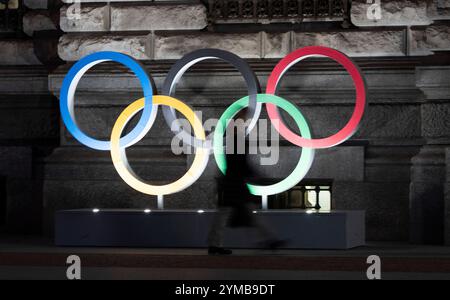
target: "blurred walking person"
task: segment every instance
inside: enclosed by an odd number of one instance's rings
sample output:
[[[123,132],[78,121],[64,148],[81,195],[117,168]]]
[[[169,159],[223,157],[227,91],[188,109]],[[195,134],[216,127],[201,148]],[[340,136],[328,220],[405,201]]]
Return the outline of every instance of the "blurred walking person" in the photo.
[[[232,250],[223,247],[224,233],[226,227],[255,227],[258,231],[266,247],[274,249],[283,245],[284,241],[277,239],[271,231],[255,217],[251,203],[252,196],[246,184],[255,176],[249,164],[249,148],[246,139],[246,127],[243,118],[246,115],[244,110],[236,116],[234,122],[231,122],[226,131],[226,157],[227,167],[225,176],[219,179],[219,183],[223,191],[223,203],[219,203],[219,206],[209,233],[208,242],[209,246],[208,253],[212,255],[227,255],[232,254]]]

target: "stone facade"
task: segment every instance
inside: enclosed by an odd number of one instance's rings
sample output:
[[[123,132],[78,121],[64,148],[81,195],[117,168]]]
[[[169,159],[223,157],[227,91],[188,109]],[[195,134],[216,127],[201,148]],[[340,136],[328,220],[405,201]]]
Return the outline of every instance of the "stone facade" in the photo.
[[[425,144],[418,155],[413,160],[410,196],[411,240],[420,243],[444,243],[444,237],[448,234],[447,221],[441,222],[446,219],[445,206],[446,160],[446,148],[450,141],[450,125],[448,118],[450,111],[450,84],[447,79],[450,75],[450,67],[440,67],[423,67],[417,69],[417,86],[424,92],[424,101],[421,106],[422,126],[422,135],[425,140]]]
[[[59,129],[59,114],[56,99],[49,91],[48,86],[49,69],[53,64],[50,57],[57,52],[47,47],[57,41],[58,37],[54,35],[57,31],[57,23],[54,19],[57,15],[46,0],[24,0],[24,15],[22,21],[22,32],[14,32],[4,31],[0,27],[0,50],[2,54],[0,60],[0,129],[0,158],[1,204],[0,231],[15,232],[37,233],[42,232],[43,216],[43,183],[39,161],[50,154],[53,149],[58,145]]]
[[[79,47],[90,46],[82,52],[94,52],[106,46],[111,50],[124,51],[121,41],[126,44],[130,39],[130,32],[140,32],[131,36],[139,38],[139,43],[131,42],[126,52],[138,59],[174,59],[191,50],[205,46],[231,48],[245,58],[282,58],[286,53],[304,45],[319,44],[336,48],[352,56],[383,56],[430,55],[435,51],[448,50],[448,33],[450,27],[448,23],[438,23],[446,19],[444,5],[437,1],[427,1],[412,0],[408,1],[382,1],[382,18],[378,20],[368,19],[367,12],[370,6],[366,1],[352,1],[351,20],[360,30],[309,31],[303,32],[288,31],[277,33],[267,32],[215,34],[202,32],[207,26],[207,10],[200,4],[148,4],[144,1],[137,6],[118,1],[111,4],[95,1],[81,6],[81,17],[77,20],[68,20],[65,14],[70,5],[61,8],[61,28],[68,33],[85,33],[84,35],[74,34],[65,35],[60,42],[59,53],[65,61],[77,61],[80,56],[75,50]],[[271,52],[270,39],[275,39],[282,51]],[[97,34],[85,34],[90,31]],[[177,11],[185,11],[179,15]],[[270,37],[268,43],[265,37]]]
[[[18,138],[44,139],[56,142],[50,154],[42,149],[41,156],[34,156],[34,146],[26,146],[23,150],[16,142],[8,149],[0,147],[5,158],[16,157],[26,166],[20,169],[33,171],[20,174],[10,166],[7,159],[0,160],[2,176],[8,178],[8,195],[22,199],[32,198],[27,193],[41,196],[32,202],[43,219],[44,231],[50,235],[54,211],[60,209],[94,207],[156,207],[156,199],[139,194],[123,183],[113,168],[109,153],[93,151],[80,146],[58,120],[56,101],[48,93],[58,96],[62,80],[73,62],[88,54],[103,50],[124,52],[140,60],[152,75],[159,90],[172,62],[192,50],[202,48],[219,48],[231,51],[248,60],[264,87],[270,72],[278,60],[299,47],[318,45],[333,47],[355,58],[366,76],[370,94],[368,111],[358,133],[349,143],[333,149],[317,151],[317,157],[308,179],[333,179],[333,206],[337,209],[363,209],[367,211],[367,236],[369,240],[404,241],[423,243],[449,243],[449,149],[450,142],[448,118],[450,107],[448,58],[449,54],[450,10],[447,1],[435,0],[381,1],[381,19],[373,18],[367,10],[376,9],[365,1],[353,0],[350,18],[352,26],[344,28],[332,19],[309,20],[303,26],[258,22],[258,26],[229,24],[212,27],[203,1],[169,1],[83,0],[79,7],[71,0],[50,10],[46,0],[26,0],[26,4],[30,9],[23,20],[25,36],[19,40],[0,41],[0,47],[9,55],[0,59],[3,68],[13,65],[17,73],[24,64],[29,69],[47,65],[38,42],[43,33],[60,29],[60,36],[54,35],[49,47],[63,62],[59,67],[51,69],[47,87],[30,73],[22,75],[30,79],[27,94],[39,86],[42,96],[34,95],[28,99],[47,99],[51,103],[39,115],[30,113],[29,127],[17,131]],[[346,73],[329,61],[302,62],[302,67],[291,70],[283,80],[280,95],[297,104],[305,115],[309,117],[316,136],[327,136],[343,126],[350,115],[354,99],[354,88]],[[115,119],[127,104],[141,96],[139,82],[126,70],[115,64],[102,64],[91,71],[83,78],[78,89],[76,113],[83,130],[97,138],[108,139]],[[241,77],[232,68],[220,63],[211,63],[186,74],[177,88],[177,97],[203,112],[204,118],[218,117],[232,101],[246,94],[246,88]],[[128,152],[132,166],[140,176],[153,182],[166,182],[182,176],[193,157],[173,155],[169,146],[173,136],[160,116],[148,136]],[[216,168],[213,159],[201,179],[186,191],[167,197],[166,208],[213,208],[217,203]],[[298,148],[283,143],[280,164],[275,168],[259,168],[262,174],[283,178],[299,155]],[[19,220],[15,213],[30,203],[24,200],[8,205],[10,220]],[[8,92],[8,80],[0,84],[0,95],[18,94],[20,90]],[[25,189],[20,190],[22,182],[30,182]]]
[[[430,25],[433,21],[432,9],[430,1],[418,0],[406,0],[404,1],[381,1],[380,18],[368,18],[368,14],[372,9],[376,9],[373,4],[368,1],[352,1],[351,19],[354,25],[359,27],[382,26],[400,26],[423,25]],[[436,6],[434,9],[437,10]]]
[[[38,162],[52,150],[57,144],[59,132],[59,118],[56,100],[48,91],[47,85],[48,79],[48,72],[40,66],[30,66],[14,69],[10,66],[3,66],[0,78],[0,88],[2,92],[0,99],[1,112],[0,151],[1,155],[0,166],[0,177],[4,184],[2,193],[5,193],[6,208],[6,225],[2,224],[8,232],[31,232],[36,233],[40,232],[42,221],[43,194],[42,189],[43,184]]]
[[[450,147],[447,147],[446,152],[446,176],[445,197],[445,243],[446,245],[450,245]]]

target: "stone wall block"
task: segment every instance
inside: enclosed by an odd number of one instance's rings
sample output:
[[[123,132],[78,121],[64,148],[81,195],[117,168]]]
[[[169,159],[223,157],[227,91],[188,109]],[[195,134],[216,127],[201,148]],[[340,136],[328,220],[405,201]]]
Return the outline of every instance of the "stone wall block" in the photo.
[[[419,0],[405,0],[389,1],[381,0],[381,18],[376,17],[369,12],[373,11],[374,5],[365,0],[352,1],[351,20],[353,24],[360,27],[369,26],[400,26],[423,25],[427,25],[432,23],[432,21],[429,17],[428,12],[428,5],[427,1]]]
[[[318,45],[330,47],[341,51],[350,56],[366,57],[375,56],[406,56],[405,31],[401,30],[389,30],[387,31],[353,31],[331,32],[302,32],[296,33],[294,38],[295,42],[294,47],[298,48],[307,46]]]
[[[249,33],[222,34],[218,33],[200,33],[196,32],[194,33],[179,34],[161,33],[155,34],[154,49],[155,59],[178,59],[190,52],[198,49],[207,48],[216,48],[229,51],[243,58],[261,58],[261,38],[262,34],[256,33],[249,34]]]
[[[263,38],[263,58],[278,58],[283,57],[290,53],[291,49],[291,32],[285,33],[264,33]]]
[[[53,30],[57,30],[57,27],[49,12],[45,10],[33,10],[26,13],[23,18],[23,31],[29,36],[33,36],[34,32],[36,31]]]
[[[32,40],[4,40],[0,42],[0,54],[1,52],[0,61],[0,65],[41,65],[41,63],[34,53],[34,46]]]
[[[428,14],[431,19],[436,20],[450,20],[450,1],[448,0],[431,0],[429,4],[428,10]]]
[[[25,6],[31,9],[44,9],[48,8],[48,0],[24,0],[23,2]]]
[[[446,51],[450,50],[450,24],[440,24],[438,25],[434,25],[427,27],[421,27],[411,28],[410,37],[410,55],[429,55],[433,54],[433,51]]]
[[[149,37],[146,35],[96,35],[89,35],[89,36],[74,34],[69,34],[61,37],[58,47],[58,51],[60,58],[66,61],[76,61],[89,54],[100,51],[115,51],[127,54],[139,60],[146,60],[150,59],[149,49]]]
[[[113,4],[111,7],[111,31],[118,31],[175,30],[199,30],[207,27],[207,18],[206,7],[200,4],[196,5],[133,5]]]
[[[109,30],[110,26],[110,18],[109,16],[110,12],[108,4],[86,5],[79,5],[79,12],[75,4],[71,5],[67,5],[62,7],[60,13],[60,25],[61,29],[65,32],[88,32],[105,31]]]

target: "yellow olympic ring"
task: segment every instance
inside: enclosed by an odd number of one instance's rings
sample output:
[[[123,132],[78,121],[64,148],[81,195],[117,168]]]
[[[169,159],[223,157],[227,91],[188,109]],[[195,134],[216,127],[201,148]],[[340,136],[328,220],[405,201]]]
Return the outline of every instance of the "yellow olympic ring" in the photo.
[[[201,147],[196,149],[195,157],[192,165],[185,175],[176,181],[170,184],[157,186],[145,182],[134,173],[129,164],[126,156],[125,147],[120,147],[120,138],[125,127],[132,117],[144,108],[145,102],[145,97],[137,100],[127,107],[121,114],[114,125],[111,137],[111,155],[114,166],[118,173],[124,181],[134,189],[142,193],[150,195],[167,195],[179,192],[192,185],[203,173],[208,163],[210,151]],[[179,100],[169,96],[153,95],[153,102],[154,106],[161,105],[165,105],[173,108],[180,112],[191,124],[194,131],[195,137],[201,140],[206,140],[205,132],[201,122],[192,109],[187,105]]]

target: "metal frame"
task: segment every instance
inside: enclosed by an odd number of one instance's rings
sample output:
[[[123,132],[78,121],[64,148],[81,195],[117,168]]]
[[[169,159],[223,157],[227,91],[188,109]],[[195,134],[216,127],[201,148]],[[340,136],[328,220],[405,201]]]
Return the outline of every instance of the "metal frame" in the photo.
[[[277,201],[281,198],[278,198],[282,196],[287,200],[285,204],[283,209],[313,209],[320,210],[321,208],[319,201],[320,197],[320,192],[329,191],[330,193],[330,209],[333,210],[333,194],[332,189],[333,181],[325,179],[308,179],[301,182],[296,186],[288,191],[281,194],[269,196],[269,203],[273,201]],[[217,193],[218,201],[219,205],[224,205],[224,191],[220,179],[217,179],[218,187]],[[292,206],[293,192],[299,191],[303,194],[301,206]],[[310,206],[306,205],[306,194],[310,191],[316,191],[316,200],[314,206]],[[272,179],[265,178],[263,179],[259,179],[257,183],[265,184],[269,184],[275,182],[280,179],[270,178]],[[252,201],[256,205],[260,205],[260,198],[255,196]],[[320,187],[324,187],[328,187],[325,189]],[[313,188],[306,188],[308,187],[315,187]]]
[[[350,20],[351,0],[202,0],[208,7],[210,25],[220,23],[257,23],[276,22],[299,23],[309,20],[313,21],[330,18],[342,18],[344,28],[350,26]]]
[[[24,10],[23,0],[18,0],[18,8],[13,9],[9,7],[11,0],[0,0],[1,4],[5,5],[5,9],[0,9],[0,32],[4,32],[8,33],[15,32],[22,32],[22,21]]]
[[[299,190],[302,194],[302,202],[300,207],[289,207],[291,208],[310,209],[314,209],[319,210],[322,208],[319,201],[320,199],[320,193],[326,191],[330,192],[331,197],[331,201],[330,206],[332,210],[332,182],[310,182],[310,184],[304,183],[295,187],[288,192],[288,202],[291,203],[292,201],[292,193]],[[306,197],[308,192],[315,191],[316,193],[315,205],[309,207],[306,203]],[[320,188],[324,186],[328,188]]]

